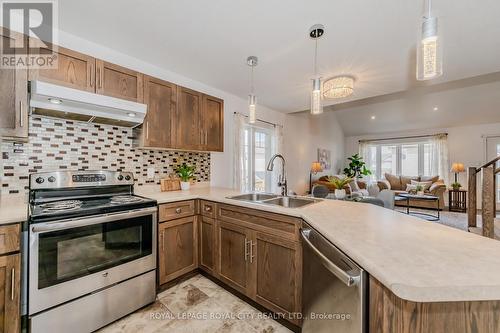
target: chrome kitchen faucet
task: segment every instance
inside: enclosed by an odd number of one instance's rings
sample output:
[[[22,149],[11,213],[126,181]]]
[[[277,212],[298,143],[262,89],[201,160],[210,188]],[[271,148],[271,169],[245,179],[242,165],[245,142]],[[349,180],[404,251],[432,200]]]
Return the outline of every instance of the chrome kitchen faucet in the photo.
[[[273,155],[269,162],[267,166],[267,171],[273,171],[274,165],[274,160],[279,157],[282,161],[282,168],[281,173],[278,177],[278,181],[277,185],[282,188],[281,189],[281,193],[284,197],[288,195],[287,187],[287,183],[285,167],[285,158],[280,154],[277,154]]]

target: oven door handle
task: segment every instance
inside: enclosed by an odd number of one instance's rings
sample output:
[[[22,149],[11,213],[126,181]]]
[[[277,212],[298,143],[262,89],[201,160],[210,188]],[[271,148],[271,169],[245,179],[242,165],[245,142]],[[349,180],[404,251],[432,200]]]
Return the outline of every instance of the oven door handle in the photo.
[[[110,222],[131,218],[150,215],[156,213],[157,209],[156,207],[146,208],[147,209],[134,210],[122,213],[116,213],[106,214],[88,218],[83,218],[68,220],[61,222],[56,222],[38,223],[31,226],[31,231],[34,233],[39,233],[62,230],[85,226]]]

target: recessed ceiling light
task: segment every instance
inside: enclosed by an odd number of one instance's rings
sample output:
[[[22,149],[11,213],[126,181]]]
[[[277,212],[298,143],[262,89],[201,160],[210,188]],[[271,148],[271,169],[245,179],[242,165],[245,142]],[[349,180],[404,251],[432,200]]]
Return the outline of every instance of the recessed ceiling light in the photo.
[[[134,117],[137,115],[134,113],[128,113],[128,116],[130,117]]]
[[[438,111],[438,107],[436,105],[433,109],[434,111]]]
[[[374,120],[376,119],[376,116],[372,115],[374,116],[371,116],[371,119]]]
[[[60,99],[52,98],[47,99],[50,100],[48,101],[54,104],[62,104],[62,100]]]

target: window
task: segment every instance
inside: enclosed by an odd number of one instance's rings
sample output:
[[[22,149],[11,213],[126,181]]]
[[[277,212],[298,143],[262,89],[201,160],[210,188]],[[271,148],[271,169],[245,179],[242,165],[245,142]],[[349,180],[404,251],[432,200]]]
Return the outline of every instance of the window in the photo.
[[[382,179],[385,173],[389,173],[397,175],[414,176],[422,175],[425,176],[432,176],[433,168],[433,164],[437,160],[433,155],[435,151],[428,139],[417,142],[413,141],[409,142],[388,142],[384,141],[369,143],[360,146],[360,152],[366,163],[368,169],[372,171],[372,179]]]
[[[251,191],[266,192],[271,192],[272,188],[272,173],[266,171],[267,162],[268,162],[274,153],[274,133],[273,129],[249,125],[246,125],[244,129],[243,152],[243,159],[245,164],[244,173],[242,176],[245,187]]]

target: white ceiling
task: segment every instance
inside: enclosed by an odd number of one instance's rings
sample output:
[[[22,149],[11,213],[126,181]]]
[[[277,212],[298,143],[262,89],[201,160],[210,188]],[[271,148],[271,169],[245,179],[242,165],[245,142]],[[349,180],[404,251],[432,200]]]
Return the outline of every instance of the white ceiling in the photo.
[[[327,108],[334,111],[345,135],[349,136],[407,131],[421,129],[453,127],[488,123],[500,123],[500,72],[477,77],[433,85],[428,87],[419,87],[406,92],[400,92],[332,106]]]
[[[319,44],[319,68],[323,78],[341,74],[350,74],[356,76],[355,93],[348,101],[402,91],[415,86],[414,73],[414,50],[423,4],[421,0],[352,0],[348,1],[332,0],[301,1],[295,0],[262,0],[248,1],[226,0],[207,1],[155,0],[65,0],[59,2],[60,29],[68,32],[234,94],[247,98],[249,72],[244,59],[249,55],[257,55],[260,61],[256,71],[256,89],[259,103],[283,112],[292,112],[308,109],[310,84],[312,73],[313,41],[307,37],[310,25],[321,23],[326,26],[326,32]],[[444,34],[444,76],[432,84],[500,71],[500,19],[500,0],[434,0],[433,4]]]

